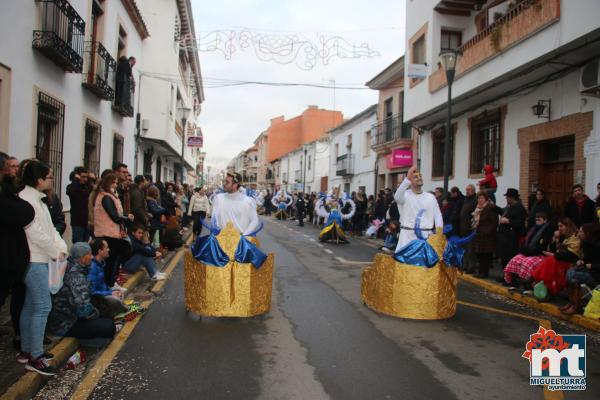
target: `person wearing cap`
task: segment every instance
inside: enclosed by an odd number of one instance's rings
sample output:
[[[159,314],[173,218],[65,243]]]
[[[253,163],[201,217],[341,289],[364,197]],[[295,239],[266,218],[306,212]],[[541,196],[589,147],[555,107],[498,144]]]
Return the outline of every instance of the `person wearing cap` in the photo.
[[[505,194],[507,205],[504,209],[501,209],[497,239],[497,254],[501,262],[502,268],[506,267],[510,260],[518,253],[519,247],[519,239],[526,234],[525,223],[527,219],[527,212],[521,202],[518,190],[514,188],[508,188]]]
[[[246,235],[253,233],[259,228],[260,222],[256,208],[256,202],[251,198],[245,195],[240,186],[241,178],[238,173],[228,173],[223,183],[224,193],[220,193],[214,196],[212,210],[212,218],[216,221],[216,225],[221,229],[225,228],[228,222],[232,223],[235,229],[237,229],[241,234]]]
[[[113,319],[101,317],[99,312],[91,303],[92,296],[87,276],[93,258],[91,246],[84,242],[78,242],[72,246],[68,260],[68,265],[63,280],[63,286],[52,298],[52,308],[48,320],[48,331],[53,334],[59,336],[74,337],[78,339],[112,338],[117,330]]]
[[[420,219],[420,226],[422,234],[425,239],[430,235],[435,233],[435,229],[443,229],[443,218],[437,201],[435,196],[422,190],[423,182],[422,176],[415,166],[409,169],[406,177],[395,192],[394,199],[397,205],[400,216],[400,232],[396,252],[417,238],[415,231],[415,227],[420,210],[426,210]]]

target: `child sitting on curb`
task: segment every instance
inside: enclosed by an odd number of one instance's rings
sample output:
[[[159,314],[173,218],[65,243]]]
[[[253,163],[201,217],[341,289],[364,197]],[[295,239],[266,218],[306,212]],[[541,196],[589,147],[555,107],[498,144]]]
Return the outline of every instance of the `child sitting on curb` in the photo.
[[[130,258],[124,262],[124,269],[129,273],[136,273],[142,265],[146,270],[151,279],[156,281],[166,279],[166,275],[158,270],[155,259],[159,258],[163,255],[150,244],[146,244],[143,242],[144,228],[140,226],[137,226],[132,229],[130,236],[132,247],[132,254]]]
[[[384,245],[379,249],[387,253],[392,253],[394,252],[398,242],[399,225],[397,221],[391,221],[385,231],[386,233],[384,243]]]

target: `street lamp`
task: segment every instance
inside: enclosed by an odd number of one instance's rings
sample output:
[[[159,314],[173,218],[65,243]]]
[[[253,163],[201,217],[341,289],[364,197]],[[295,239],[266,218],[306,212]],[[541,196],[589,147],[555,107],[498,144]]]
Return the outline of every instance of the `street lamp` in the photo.
[[[177,108],[182,114],[182,134],[181,155],[180,153],[181,159],[181,174],[180,181],[183,185],[183,180],[185,168],[184,153],[185,144],[186,136],[186,132],[187,116],[191,109],[190,107],[181,106]]]
[[[303,176],[303,194],[307,193],[306,192],[305,190],[306,176],[306,170],[307,158],[307,154],[309,146],[306,144],[303,145],[304,157],[304,164],[303,169],[304,167]]]
[[[450,168],[450,144],[452,128],[451,119],[451,91],[452,85],[455,75],[457,60],[461,54],[460,51],[453,49],[443,49],[439,55],[441,64],[445,70],[448,88],[447,122],[445,134],[444,149],[443,167],[444,181],[443,186],[445,195],[448,193],[448,184]]]

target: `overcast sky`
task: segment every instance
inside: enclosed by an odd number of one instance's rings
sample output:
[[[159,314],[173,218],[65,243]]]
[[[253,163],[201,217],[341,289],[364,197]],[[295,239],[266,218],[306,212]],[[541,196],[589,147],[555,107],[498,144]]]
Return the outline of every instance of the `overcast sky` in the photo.
[[[334,90],[302,87],[280,87],[256,85],[209,88],[214,78],[230,79],[247,81],[311,83],[329,85],[330,80],[335,79],[336,85],[347,84],[363,85],[404,53],[405,0],[229,0],[209,1],[192,0],[196,32],[201,37],[214,30],[238,29],[246,27],[269,34],[286,36],[296,33],[303,39],[318,43],[318,32],[339,36],[357,44],[364,42],[381,55],[373,58],[347,59],[332,58],[326,66],[320,62],[310,71],[303,70],[293,63],[285,65],[260,60],[252,50],[241,50],[237,47],[230,60],[226,60],[221,52],[199,52],[202,74],[205,79],[205,99],[200,116],[208,164],[215,170],[224,168],[227,162],[243,149],[250,147],[257,136],[268,127],[270,118],[282,115],[287,119],[299,115],[309,104],[332,110],[334,103]],[[343,112],[345,118],[349,118],[377,102],[377,92],[370,90],[337,90],[335,92],[335,109]]]

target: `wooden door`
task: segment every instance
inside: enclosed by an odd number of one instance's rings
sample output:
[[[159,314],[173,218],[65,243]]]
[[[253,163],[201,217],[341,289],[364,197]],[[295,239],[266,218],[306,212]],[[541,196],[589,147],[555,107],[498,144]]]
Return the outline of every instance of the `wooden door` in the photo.
[[[539,188],[544,190],[549,201],[554,211],[555,216],[564,214],[564,207],[570,196],[573,183],[574,171],[574,166],[572,161],[567,162],[562,162],[541,164],[539,174]]]

